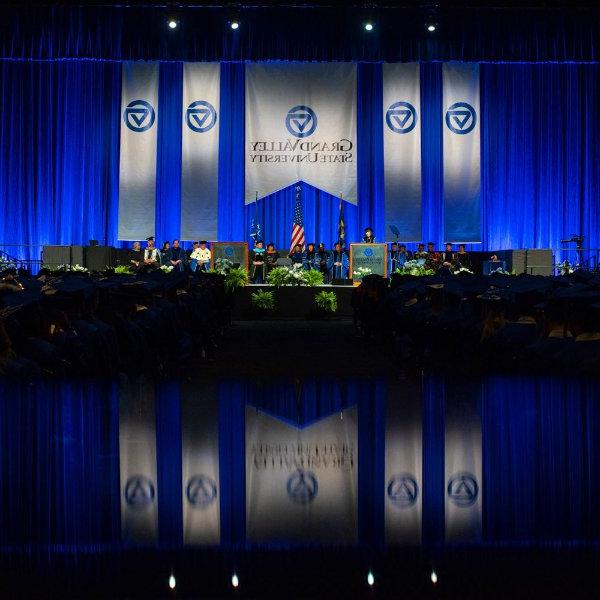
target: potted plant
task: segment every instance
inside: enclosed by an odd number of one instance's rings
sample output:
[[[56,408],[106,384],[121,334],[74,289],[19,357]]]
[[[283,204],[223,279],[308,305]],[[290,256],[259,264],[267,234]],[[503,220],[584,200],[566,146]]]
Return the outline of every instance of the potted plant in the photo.
[[[251,302],[253,310],[258,317],[264,317],[275,310],[275,300],[273,291],[259,290],[251,294]]]
[[[273,268],[267,275],[267,283],[277,288],[287,285],[289,283],[290,275],[289,268],[282,266]]]
[[[305,270],[303,274],[303,280],[305,285],[309,287],[316,287],[324,284],[323,274],[321,271],[314,269]]]
[[[325,318],[329,317],[337,311],[337,297],[334,291],[321,291],[315,295],[316,314],[318,317]]]
[[[228,292],[233,292],[237,289],[245,286],[248,282],[248,273],[244,267],[230,268],[225,277],[225,286]]]

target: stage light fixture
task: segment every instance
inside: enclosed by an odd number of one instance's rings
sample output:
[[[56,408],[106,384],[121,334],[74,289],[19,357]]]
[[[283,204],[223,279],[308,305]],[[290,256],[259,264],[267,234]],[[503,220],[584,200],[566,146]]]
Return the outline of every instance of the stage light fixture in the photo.
[[[233,21],[230,21],[230,27],[232,30],[236,30],[239,29],[240,25],[239,21],[235,20],[231,20]]]
[[[432,22],[428,22],[426,25],[427,32],[428,31],[432,33],[436,31],[437,30],[437,26],[436,24]]]
[[[234,588],[238,588],[239,584],[239,579],[236,573],[232,574],[231,583]]]
[[[175,589],[176,585],[176,580],[173,574],[170,575],[168,583],[170,589],[172,590]]]
[[[367,582],[369,586],[373,586],[375,582],[375,579],[373,574],[372,571],[369,571],[367,577]]]
[[[436,570],[432,570],[430,578],[431,578],[431,582],[435,585],[438,581],[438,577],[435,571]]]
[[[177,28],[178,24],[178,22],[174,19],[170,19],[168,22],[168,27],[173,30]]]
[[[364,24],[364,29],[369,32],[373,30],[374,26],[372,22],[369,21]]]

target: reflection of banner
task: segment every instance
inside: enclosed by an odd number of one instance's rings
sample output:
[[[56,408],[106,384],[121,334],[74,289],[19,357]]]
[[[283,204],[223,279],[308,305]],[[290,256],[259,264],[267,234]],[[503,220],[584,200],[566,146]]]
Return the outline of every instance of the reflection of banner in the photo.
[[[380,275],[385,277],[387,274],[387,244],[370,244],[358,243],[350,245],[350,261],[351,275],[360,268],[366,268],[370,269],[371,273]]]
[[[387,544],[419,544],[421,540],[422,506],[422,418],[421,391],[417,387],[411,395],[411,390],[401,392],[400,388],[391,385],[387,403],[385,443],[385,539]]]
[[[383,65],[384,165],[385,187],[385,239],[394,239],[397,234],[400,241],[416,241],[421,239],[421,139],[419,63],[388,63]]]
[[[354,543],[357,537],[357,419],[356,406],[323,419],[307,427],[300,429],[248,406],[246,412],[246,505],[247,541],[252,542],[286,541]]]
[[[144,386],[137,387],[133,385],[122,391],[120,400],[119,423],[120,484],[121,494],[121,528],[123,541],[138,544],[153,543],[157,541],[157,496],[156,427],[154,392],[153,388],[149,389]]]
[[[122,68],[122,85],[120,151],[119,198],[118,238],[124,240],[141,240],[154,233],[155,225],[155,197],[157,142],[158,84],[159,78],[158,63],[124,62]]]
[[[475,541],[481,539],[482,529],[482,454],[481,419],[477,400],[461,399],[460,401],[446,402],[445,426],[445,507],[446,539],[450,541]]]
[[[347,63],[287,63],[283,64],[246,64],[246,137],[245,170],[246,176],[245,197],[246,205],[255,200],[255,192],[263,197],[301,180],[339,197],[340,193],[347,202],[356,203],[356,120],[357,116],[356,65]]]
[[[183,535],[185,544],[220,544],[219,448],[218,443],[218,400],[215,388],[205,384],[199,392],[197,386],[184,388],[181,411],[182,430]]]
[[[219,128],[220,94],[220,63],[184,63],[183,68],[182,152],[181,199],[181,238],[185,240],[217,240],[218,188]]]
[[[480,109],[479,68],[478,64],[461,63],[443,63],[443,147],[444,169],[444,236],[446,241],[457,242],[481,242],[480,190]]]

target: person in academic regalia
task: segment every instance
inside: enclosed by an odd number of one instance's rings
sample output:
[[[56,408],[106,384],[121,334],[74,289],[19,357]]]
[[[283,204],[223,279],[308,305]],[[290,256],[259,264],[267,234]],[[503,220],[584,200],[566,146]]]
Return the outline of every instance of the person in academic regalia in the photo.
[[[274,243],[268,243],[265,254],[266,274],[268,274],[272,269],[276,267],[277,260],[279,259],[279,253],[275,249]]]
[[[455,262],[456,256],[452,249],[452,243],[446,243],[445,250],[442,254],[442,263],[448,267],[452,266]]]
[[[334,249],[329,258],[329,271],[331,280],[338,279],[345,279],[348,277],[349,265],[349,260],[348,255],[339,242],[335,244]]]
[[[425,252],[425,247],[423,243],[419,243],[418,246],[417,250],[414,254],[413,256],[415,260],[423,259],[427,259],[428,255],[426,251]]]
[[[399,267],[398,260],[399,248],[397,242],[393,242],[389,251],[388,256],[388,269],[390,275]]]
[[[459,244],[458,248],[458,252],[456,254],[456,261],[463,267],[469,269],[471,268],[471,263],[469,255],[465,250],[465,244]]]
[[[305,252],[303,254],[303,266],[305,270],[310,270],[316,268],[316,255],[315,246],[313,243],[309,243],[306,248]]]
[[[255,246],[252,252],[251,259],[251,266],[250,275],[252,282],[260,284],[264,282],[265,278],[266,262],[266,252],[263,246],[263,241],[259,239],[255,242]]]
[[[363,239],[363,243],[375,243],[375,238],[373,230],[369,227],[366,227],[364,231]]]
[[[406,244],[400,244],[397,258],[398,260],[398,266],[402,266],[408,261],[412,259],[412,253],[406,249]]]
[[[143,262],[139,268],[142,271],[147,272],[152,271],[159,268],[160,264],[160,254],[159,250],[155,246],[155,241],[153,236],[147,237],[147,246],[143,253]]]
[[[169,241],[165,241],[161,250],[161,258],[160,260],[161,266],[171,266],[171,250]]]
[[[328,267],[329,253],[327,252],[323,243],[319,243],[315,258],[315,268],[321,271],[324,277],[324,281],[328,281],[328,274],[329,276]]]
[[[427,263],[429,267],[437,270],[441,263],[441,254],[435,250],[435,246],[433,242],[429,242],[427,246]]]
[[[298,264],[302,265],[303,263],[303,257],[302,246],[298,244],[296,244],[291,252],[290,251],[289,257],[292,261],[293,264]]]
[[[133,247],[129,252],[129,263],[133,269],[137,270],[143,262],[143,253],[141,249],[141,244],[137,241],[133,243]]]
[[[173,244],[170,250],[170,265],[174,267],[175,270],[184,271],[185,254],[183,249],[179,244],[179,240],[174,238]]]

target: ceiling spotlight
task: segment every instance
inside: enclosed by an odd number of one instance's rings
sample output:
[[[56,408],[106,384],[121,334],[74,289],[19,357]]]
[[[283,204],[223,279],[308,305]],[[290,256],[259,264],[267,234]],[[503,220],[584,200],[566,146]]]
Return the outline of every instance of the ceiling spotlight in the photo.
[[[369,571],[367,575],[367,581],[368,585],[372,587],[374,585],[375,581],[374,575],[373,575],[372,571]]]
[[[174,29],[176,29],[178,25],[178,22],[174,19],[170,19],[168,22],[168,27],[173,30]]]
[[[173,574],[170,575],[168,583],[170,589],[172,590],[175,589],[176,585],[176,580]]]
[[[374,27],[374,25],[370,22],[366,22],[364,25],[364,29],[367,31],[372,31]]]
[[[427,31],[431,32],[435,32],[437,28],[436,24],[434,23],[430,23],[426,24]]]
[[[240,24],[237,20],[233,20],[230,22],[230,26],[232,30],[236,30],[239,29]]]
[[[231,583],[234,588],[238,588],[239,584],[239,579],[236,573],[234,572],[231,579]]]

